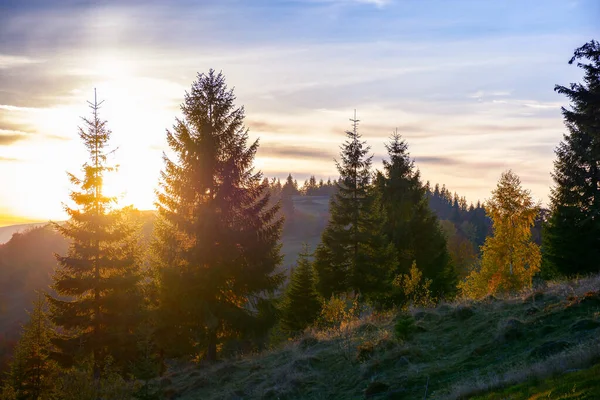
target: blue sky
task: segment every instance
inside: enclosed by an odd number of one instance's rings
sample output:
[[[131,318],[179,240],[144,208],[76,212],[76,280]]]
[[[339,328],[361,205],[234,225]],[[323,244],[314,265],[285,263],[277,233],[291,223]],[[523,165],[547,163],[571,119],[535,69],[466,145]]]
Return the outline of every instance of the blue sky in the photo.
[[[537,199],[547,203],[554,149],[565,131],[559,109],[567,100],[553,91],[554,85],[579,81],[581,70],[567,63],[575,48],[600,35],[600,1],[578,1],[314,0],[298,1],[173,1],[169,2],[113,1],[2,1],[0,5],[0,181],[0,225],[11,217],[35,219],[62,218],[61,201],[66,201],[69,187],[65,171],[77,172],[86,156],[76,134],[80,116],[86,115],[85,102],[93,96],[93,87],[106,102],[103,113],[113,131],[112,144],[119,148],[113,160],[121,165],[121,174],[108,184],[123,200],[142,208],[151,208],[163,151],[167,151],[165,132],[179,114],[178,106],[196,74],[212,68],[223,71],[244,108],[251,135],[262,140],[256,164],[268,176],[283,176],[292,171],[301,181],[312,173],[324,178],[337,176],[333,162],[353,111],[357,109],[361,131],[379,161],[385,154],[383,144],[396,127],[405,138],[425,180],[442,183],[473,201],[488,197],[502,171],[512,167]]]

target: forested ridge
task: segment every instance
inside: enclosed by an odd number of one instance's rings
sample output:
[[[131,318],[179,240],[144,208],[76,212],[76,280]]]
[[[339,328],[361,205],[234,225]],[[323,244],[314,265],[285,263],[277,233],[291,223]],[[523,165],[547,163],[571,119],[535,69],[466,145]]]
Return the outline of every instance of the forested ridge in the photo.
[[[181,102],[182,115],[166,133],[170,153],[163,155],[163,167],[156,189],[156,212],[123,207],[103,191],[104,178],[118,172],[107,155],[112,153],[110,122],[102,119],[102,103],[95,95],[78,133],[88,156],[79,171],[67,173],[72,190],[65,194],[67,220],[16,234],[0,248],[0,322],[0,358],[4,368],[0,399],[160,399],[202,394],[214,398],[303,398],[311,390],[311,373],[317,370],[355,368],[367,385],[349,387],[343,379],[328,392],[328,398],[350,396],[409,398],[423,385],[412,364],[433,362],[434,347],[444,351],[443,368],[458,368],[475,377],[487,354],[496,354],[496,361],[508,370],[525,361],[533,365],[577,346],[591,346],[592,333],[600,324],[593,310],[600,298],[594,278],[570,284],[572,296],[556,281],[600,272],[600,44],[593,40],[578,48],[569,62],[584,70],[583,82],[554,88],[571,102],[562,109],[567,132],[557,147],[549,209],[543,209],[511,169],[504,171],[486,201],[473,204],[444,186],[424,180],[409,150],[409,143],[395,130],[386,142],[382,169],[375,169],[370,144],[365,140],[356,110],[347,127],[340,127],[340,153],[335,160],[338,176],[328,181],[312,176],[300,185],[291,173],[284,179],[266,177],[253,166],[260,141],[250,139],[243,108],[221,72],[199,73]],[[229,383],[219,374],[234,375],[241,366],[230,360],[258,360],[282,367],[283,363],[268,357],[294,357],[313,348],[285,368],[295,369],[273,383],[271,375],[219,394],[213,392]],[[446,384],[457,377],[427,364],[426,389],[456,398],[484,393],[496,386],[465,390]],[[194,384],[176,389],[173,380],[183,367],[205,371]],[[490,329],[496,323],[497,337],[476,347],[463,341],[462,332],[475,339]],[[407,381],[402,387],[379,378],[381,370]],[[569,321],[572,337],[564,341],[567,330],[557,320]],[[251,373],[267,367],[250,361]],[[507,358],[495,353],[500,345],[507,351]],[[509,384],[522,382],[524,378],[505,378]],[[29,318],[22,321],[22,308],[29,309]],[[19,339],[15,341],[18,323],[23,321]],[[446,336],[445,344],[435,343],[435,337]],[[218,365],[231,365],[229,372],[220,371]],[[536,340],[524,339],[534,332]]]

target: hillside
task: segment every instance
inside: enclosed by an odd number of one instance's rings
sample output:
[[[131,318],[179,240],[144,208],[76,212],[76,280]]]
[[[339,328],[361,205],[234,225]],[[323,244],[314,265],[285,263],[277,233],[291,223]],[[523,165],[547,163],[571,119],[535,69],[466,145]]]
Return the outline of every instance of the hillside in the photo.
[[[43,226],[48,223],[25,223],[27,224],[12,225],[0,227],[0,244],[8,242],[15,233],[21,233],[36,227]]]
[[[433,309],[415,309],[406,314],[368,315],[335,331],[306,333],[298,340],[284,344],[264,353],[220,362],[213,366],[172,365],[169,374],[161,380],[166,398],[179,399],[418,399],[424,398],[439,399],[477,398],[484,399],[525,399],[536,393],[544,393],[544,398],[559,398],[552,395],[564,392],[578,399],[598,398],[599,384],[592,378],[599,369],[585,370],[600,360],[600,342],[598,336],[600,304],[599,276],[579,281],[552,283],[547,288],[518,297],[503,299],[489,298],[482,302],[443,304]],[[394,334],[394,323],[408,314],[416,323],[412,337],[398,340]],[[554,376],[577,370],[563,379]]]

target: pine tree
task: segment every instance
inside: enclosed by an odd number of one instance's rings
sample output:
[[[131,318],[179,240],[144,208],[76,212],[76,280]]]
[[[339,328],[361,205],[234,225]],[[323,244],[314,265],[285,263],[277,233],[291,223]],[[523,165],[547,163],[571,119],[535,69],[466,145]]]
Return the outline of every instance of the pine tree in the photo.
[[[446,240],[436,217],[430,209],[425,188],[421,182],[419,171],[415,171],[414,162],[410,159],[407,143],[396,133],[391,136],[391,142],[386,144],[389,160],[384,160],[384,172],[377,175],[377,187],[381,197],[381,204],[385,214],[384,232],[393,244],[398,255],[398,263],[395,274],[408,274],[413,263],[416,262],[423,274],[424,278],[432,280],[431,289],[435,297],[450,295],[454,292],[456,283],[456,275],[447,249]],[[441,196],[445,196],[448,192],[442,187]],[[435,191],[439,192],[437,184]]]
[[[292,196],[298,195],[298,190],[294,182],[293,178],[291,174],[289,174],[284,185],[282,186],[281,193],[281,210],[285,218],[286,226],[291,225],[294,221],[294,214],[295,210],[293,202]]]
[[[256,326],[258,305],[266,295],[280,287],[283,277],[275,271],[282,260],[279,242],[283,221],[278,215],[279,205],[269,206],[269,188],[261,185],[262,173],[253,171],[253,163],[259,141],[248,144],[248,131],[244,126],[244,108],[235,108],[233,91],[227,88],[224,76],[211,69],[207,74],[200,74],[185,97],[182,107],[183,119],[177,121],[172,131],[167,131],[168,144],[176,156],[175,160],[164,156],[165,167],[162,172],[157,207],[160,215],[154,247],[156,267],[159,279],[159,312],[161,323],[158,334],[166,348],[175,351],[175,345],[183,345],[179,350],[187,352],[195,349],[209,360],[216,360],[218,343]]]
[[[571,109],[561,108],[568,132],[557,149],[553,177],[555,185],[551,193],[551,216],[544,237],[544,249],[545,265],[564,275],[571,275],[600,271],[600,43],[593,40],[576,50],[569,64],[579,60],[589,60],[589,63],[580,62],[576,65],[586,71],[582,83],[573,83],[568,87],[556,85],[554,90],[565,95],[571,100]]]
[[[56,364],[51,358],[54,348],[51,342],[54,335],[54,328],[48,316],[47,304],[43,295],[38,294],[38,298],[34,303],[34,307],[29,316],[29,321],[24,325],[22,334],[16,346],[4,390],[6,393],[10,389],[14,398],[18,400],[35,400],[45,398],[50,398],[54,388],[53,379],[58,370]]]
[[[377,197],[370,184],[372,156],[367,155],[370,149],[358,134],[358,120],[353,118],[353,131],[345,132],[348,138],[341,148],[341,162],[335,162],[340,175],[337,185],[337,191],[330,200],[330,220],[322,235],[321,241],[315,253],[315,268],[318,278],[317,288],[326,299],[335,294],[354,291],[367,297],[378,297],[378,292],[384,292],[391,283],[391,272],[396,261],[393,248],[383,236],[381,230],[382,216],[376,205]]]
[[[106,147],[111,133],[99,116],[100,103],[95,100],[90,105],[92,118],[83,118],[85,128],[79,128],[79,134],[89,153],[89,161],[83,165],[83,179],[69,173],[70,181],[81,189],[71,192],[70,198],[76,204],[74,208],[65,205],[65,210],[70,217],[66,223],[54,226],[71,242],[67,255],[56,255],[59,266],[53,277],[53,287],[60,297],[49,297],[52,321],[64,330],[65,335],[56,340],[64,362],[71,363],[76,354],[93,357],[93,378],[98,379],[107,356],[111,356],[119,366],[125,367],[133,356],[130,349],[135,348],[133,333],[137,322],[138,310],[141,304],[138,284],[141,279],[137,257],[136,225],[129,219],[129,209],[118,210],[113,208],[114,199],[103,194],[103,179],[106,173],[114,170],[107,162]]]
[[[487,238],[484,244],[480,270],[472,272],[460,286],[464,294],[472,298],[481,298],[488,294],[516,292],[532,286],[532,277],[540,270],[541,255],[539,246],[531,241],[531,229],[538,215],[539,205],[535,205],[529,191],[522,188],[520,178],[510,170],[502,174],[496,189],[492,193],[492,197],[486,204],[486,210],[493,223],[493,236]]]
[[[287,289],[284,300],[282,314],[282,324],[285,329],[292,332],[301,331],[314,322],[318,315],[321,309],[321,302],[320,297],[316,290],[315,279],[312,262],[308,259],[311,255],[306,244],[304,245],[303,250],[300,254],[296,266],[291,275],[290,282]]]

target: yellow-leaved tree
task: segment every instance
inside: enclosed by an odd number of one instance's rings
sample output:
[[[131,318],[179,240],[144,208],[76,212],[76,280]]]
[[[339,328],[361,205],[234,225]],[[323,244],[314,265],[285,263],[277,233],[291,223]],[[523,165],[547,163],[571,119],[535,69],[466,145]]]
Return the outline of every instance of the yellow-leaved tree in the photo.
[[[491,294],[516,292],[531,286],[533,275],[539,271],[541,262],[541,254],[539,246],[532,242],[531,229],[539,210],[539,203],[534,203],[529,190],[523,189],[519,177],[510,170],[502,174],[495,190],[492,191],[492,197],[485,205],[486,212],[493,222],[493,236],[488,237],[482,247],[483,252],[479,270],[472,271],[469,275],[459,286],[463,294],[470,298],[480,298]]]

